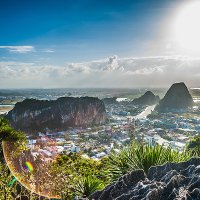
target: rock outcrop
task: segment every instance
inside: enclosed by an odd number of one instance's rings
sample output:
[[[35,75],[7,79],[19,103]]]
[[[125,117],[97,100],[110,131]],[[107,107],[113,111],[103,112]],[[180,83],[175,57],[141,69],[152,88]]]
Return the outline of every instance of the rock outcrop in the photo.
[[[104,123],[106,119],[106,113],[104,103],[100,100],[98,98],[88,97],[72,98],[74,97],[63,97],[56,100],[49,101],[43,100],[27,99],[23,101],[16,104],[13,110],[8,113],[6,117],[10,122],[15,129],[20,130],[27,132],[29,131],[33,132],[38,131],[42,131],[46,128],[49,128],[51,130],[61,130],[70,127],[80,126],[99,125]]]
[[[156,109],[159,112],[168,112],[179,111],[183,110],[184,111],[193,106],[193,100],[191,95],[188,90],[188,89],[184,83],[182,81],[181,83],[177,83],[173,84],[167,92],[162,100],[161,99]]]
[[[89,196],[90,200],[138,200],[200,200],[200,158],[193,158],[187,162],[177,163],[168,163],[162,166],[151,167],[148,172],[146,176],[143,170],[137,170],[125,175],[112,184],[107,186],[103,191],[98,191]]]
[[[103,104],[115,104],[119,103],[115,100],[118,98],[114,97],[112,98],[104,98],[101,100],[105,103]]]
[[[142,105],[153,105],[157,103],[158,103],[159,99],[160,100],[159,96],[154,95],[151,91],[147,91],[145,94],[140,97],[133,100],[132,102],[133,104]]]

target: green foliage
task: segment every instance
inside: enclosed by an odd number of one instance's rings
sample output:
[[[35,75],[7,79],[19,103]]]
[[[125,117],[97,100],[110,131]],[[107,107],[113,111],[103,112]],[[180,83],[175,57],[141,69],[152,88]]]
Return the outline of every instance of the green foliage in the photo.
[[[5,141],[22,141],[26,140],[25,134],[24,133],[19,131],[15,131],[9,124],[7,120],[4,118],[0,118],[0,142]]]
[[[60,167],[65,167],[67,173],[69,170],[69,174],[73,173],[72,172],[79,175],[91,175],[89,174],[98,175],[99,173],[99,171],[101,167],[101,162],[96,161],[92,159],[84,158],[81,153],[71,153],[68,155],[60,155],[57,159],[55,165],[59,166]],[[69,167],[70,165],[70,169]]]
[[[190,141],[187,146],[187,149],[193,151],[191,152],[198,154],[196,155],[200,156],[200,135],[198,135],[196,136],[190,140]]]
[[[180,152],[177,150],[173,150],[170,146],[167,148],[164,147],[159,145],[156,145],[152,147],[148,145],[142,145],[134,143],[124,148],[118,153],[114,153],[114,152],[109,155],[108,162],[108,169],[112,180],[116,180],[116,179],[130,171],[138,169],[142,169],[147,173],[149,168],[152,166],[165,164],[167,162],[179,162],[187,160],[191,157],[192,157],[192,153],[187,151]]]
[[[2,142],[12,142],[14,146],[15,145],[19,147],[18,149],[19,151],[16,151],[15,154],[19,153],[24,150],[26,143],[26,138],[24,133],[17,131],[16,131],[12,128],[10,126],[7,120],[3,118],[0,118],[0,199],[3,200],[11,200],[16,199],[16,200],[20,199],[21,200],[26,199],[37,200],[39,199],[38,195],[33,194],[25,188],[19,183],[17,182],[11,173],[3,158],[2,145],[1,141]]]
[[[11,173],[9,169],[5,163],[0,162],[0,200],[39,200],[40,198],[38,195],[34,194],[19,183]],[[49,198],[46,198],[42,200],[46,200]]]
[[[104,188],[104,185],[101,180],[100,180],[94,176],[90,175],[86,176],[84,176],[78,179],[78,180],[75,185],[75,194],[78,196],[83,197],[87,197],[91,194],[95,192],[96,190],[100,190]]]
[[[9,184],[12,180],[14,178],[10,172],[6,164],[4,164],[0,162],[0,199],[5,200],[9,200],[13,198],[12,195],[13,189],[15,184],[13,184],[9,186],[8,186]]]
[[[52,171],[52,174],[57,174],[54,187],[57,188],[57,192],[62,198],[63,199],[73,199],[75,195],[80,195],[82,198],[82,196],[91,194],[94,190],[94,188],[98,189],[102,188],[107,184],[109,183],[109,180],[104,171],[105,163],[106,162],[101,162],[90,159],[85,158],[80,154],[82,153],[72,153],[68,155],[60,155],[57,159],[53,164],[51,171]]]
[[[92,159],[84,158],[81,153],[73,153],[61,155],[53,162],[49,172],[52,177],[54,176],[51,187],[55,188],[57,195],[61,196],[62,199],[74,199],[75,196],[82,197],[87,197],[95,191],[102,189],[113,180],[115,180],[121,176],[133,170],[142,169],[147,173],[149,168],[152,166],[159,165],[169,162],[178,162],[188,160],[196,152],[200,153],[200,135],[191,140],[187,148],[194,151],[187,151],[179,152],[178,150],[174,150],[170,147],[166,148],[162,146],[156,145],[152,147],[147,145],[133,143],[128,146],[121,149],[119,153],[112,152],[108,158],[104,158],[100,161],[96,161]],[[0,199],[4,200],[17,199],[31,199],[33,200],[38,199],[38,195],[33,195],[17,182],[12,183],[13,177],[6,165],[0,159]],[[8,121],[0,117],[0,142],[5,141],[5,142],[9,141],[14,142],[17,146],[19,142],[21,149],[18,151],[23,151],[26,145],[22,145],[26,139],[25,135],[21,132],[16,131],[10,127]]]

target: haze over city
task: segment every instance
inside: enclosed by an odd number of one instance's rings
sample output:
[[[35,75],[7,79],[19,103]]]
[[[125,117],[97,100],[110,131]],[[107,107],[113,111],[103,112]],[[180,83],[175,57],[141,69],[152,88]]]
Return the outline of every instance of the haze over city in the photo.
[[[172,83],[183,81],[190,87],[199,87],[198,81],[200,77],[200,41],[199,37],[200,29],[198,21],[199,16],[200,2],[195,0],[161,0],[163,1],[152,0],[98,1],[85,0],[81,1],[60,0],[59,2],[54,0],[46,1],[23,1],[25,0],[15,1],[10,0],[6,1],[0,1],[0,25],[1,29],[0,46],[0,88],[65,88],[74,87],[78,88],[87,87],[99,87],[106,88],[118,87],[122,88],[147,87],[169,87]]]

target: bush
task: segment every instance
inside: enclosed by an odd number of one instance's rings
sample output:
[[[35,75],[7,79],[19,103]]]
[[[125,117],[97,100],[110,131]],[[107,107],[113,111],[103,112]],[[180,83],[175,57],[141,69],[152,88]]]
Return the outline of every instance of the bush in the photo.
[[[103,159],[103,162],[85,158],[80,154],[82,153],[71,153],[67,155],[60,155],[53,164],[51,168],[52,174],[56,174],[56,176],[54,180],[55,185],[53,186],[56,190],[58,195],[62,197],[62,199],[73,199],[77,195],[83,197],[83,196],[87,196],[94,192],[95,190],[99,189],[103,189],[104,186],[109,183],[108,178],[104,173],[105,166],[105,162]]]
[[[87,197],[91,194],[95,192],[96,190],[100,190],[104,188],[104,186],[102,182],[103,181],[101,181],[97,178],[95,176],[89,175],[90,176],[85,176],[80,178],[75,185],[75,192],[78,197]]]
[[[190,140],[190,141],[187,146],[187,149],[193,151],[191,152],[198,154],[196,155],[200,156],[200,135],[198,135],[196,136]]]
[[[26,137],[24,133],[19,131],[15,131],[9,124],[7,120],[4,118],[0,118],[0,142],[5,141],[25,141],[26,139]]]
[[[167,162],[179,162],[187,160],[192,157],[192,153],[188,151],[179,152],[178,150],[173,150],[170,146],[166,148],[162,146],[158,145],[152,146],[133,143],[133,144],[130,145],[122,149],[119,153],[115,153],[113,152],[109,155],[108,162],[108,169],[112,180],[115,180],[121,176],[133,170],[139,169],[143,169],[146,174],[148,173],[148,169],[152,166],[165,164]]]

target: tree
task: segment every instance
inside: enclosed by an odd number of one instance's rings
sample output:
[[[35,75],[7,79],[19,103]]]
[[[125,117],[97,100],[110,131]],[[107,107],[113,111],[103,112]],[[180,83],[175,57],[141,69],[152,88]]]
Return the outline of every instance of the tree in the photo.
[[[130,124],[128,132],[131,142],[133,140],[135,140],[135,124]]]
[[[73,199],[75,195],[78,195],[83,196],[87,194],[88,195],[95,190],[94,188],[98,189],[103,188],[106,184],[110,183],[108,177],[109,179],[109,177],[105,175],[105,162],[97,161],[90,159],[82,157],[81,153],[71,153],[68,155],[60,155],[57,159],[53,164],[52,169],[52,174],[56,174],[55,181],[54,179],[55,184],[54,188],[57,190],[57,194],[63,198],[61,199]]]
[[[26,140],[26,137],[24,133],[19,131],[16,131],[10,126],[8,121],[4,118],[0,118],[0,142],[5,141],[13,141],[13,142],[21,140],[22,141]]]
[[[193,151],[191,152],[198,154],[196,155],[200,156],[200,135],[196,135],[198,136],[193,137],[189,142],[187,146],[187,149]]]
[[[13,177],[8,168],[7,165],[0,162],[0,199],[4,200],[8,200],[13,199],[12,193],[14,188],[14,184],[11,184],[12,181],[14,177]]]
[[[15,145],[19,146],[19,150],[21,151],[21,147],[24,147],[23,143],[26,141],[26,137],[25,137],[24,133],[16,131],[11,127],[10,126],[7,120],[3,118],[0,118],[0,199],[5,200],[15,199],[19,199],[23,200],[30,199],[34,199],[29,197],[33,196],[33,195],[19,183],[16,180],[16,179],[11,173],[4,159],[3,154],[2,142],[9,142],[16,143]],[[15,154],[19,153],[20,152],[15,152]],[[23,145],[19,145],[19,143],[21,144]]]

